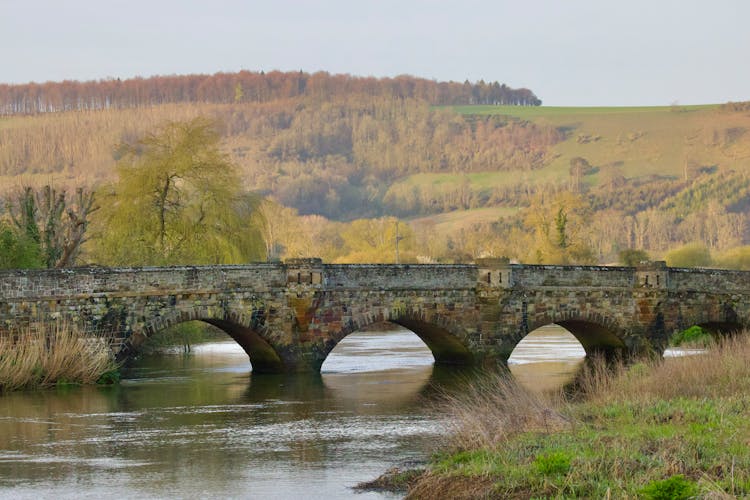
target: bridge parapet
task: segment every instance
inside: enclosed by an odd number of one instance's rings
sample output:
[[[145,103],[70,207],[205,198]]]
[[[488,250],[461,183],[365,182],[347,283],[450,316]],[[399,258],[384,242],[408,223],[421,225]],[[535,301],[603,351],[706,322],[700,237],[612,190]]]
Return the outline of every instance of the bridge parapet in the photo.
[[[542,288],[546,287],[567,288],[591,288],[624,289],[632,288],[634,281],[633,268],[605,266],[579,266],[514,264],[510,266],[512,271],[513,281],[516,285],[525,288]]]
[[[63,269],[20,270],[0,271],[0,299],[45,299],[81,297],[141,295],[205,291],[220,291],[230,289],[249,289],[260,291],[283,287],[285,282],[280,264],[254,264],[248,265],[150,267],[136,268],[120,268],[88,267]]]
[[[476,288],[476,267],[471,265],[419,264],[420,265],[400,264],[325,264],[323,268],[324,289],[393,290],[472,290]]]
[[[480,287],[507,289],[513,287],[513,281],[512,268],[510,264],[510,260],[505,257],[500,258],[488,258],[476,259],[477,272],[478,274],[477,281]]]
[[[318,258],[301,258],[297,259],[290,259],[285,262],[287,273],[287,286],[302,285],[306,285],[319,286],[323,284],[323,268],[322,259]]]
[[[668,268],[669,276],[670,288],[675,290],[687,292],[690,291],[697,291],[711,293],[727,293],[750,294],[750,274],[746,271],[712,269],[702,268]]]

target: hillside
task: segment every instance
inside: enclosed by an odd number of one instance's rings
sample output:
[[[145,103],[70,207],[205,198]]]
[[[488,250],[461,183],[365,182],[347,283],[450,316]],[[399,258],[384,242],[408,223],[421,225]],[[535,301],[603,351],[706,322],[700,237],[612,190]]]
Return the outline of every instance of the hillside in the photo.
[[[328,259],[344,258],[346,251],[337,251],[330,236],[346,234],[349,220],[392,216],[411,221],[414,236],[411,249],[401,248],[405,258],[454,261],[485,255],[504,255],[527,262],[614,262],[622,249],[639,248],[658,258],[686,243],[696,243],[718,256],[749,242],[746,210],[750,204],[750,111],[743,105],[678,106],[639,108],[560,108],[537,106],[437,105],[421,98],[389,95],[367,96],[358,91],[325,97],[305,95],[283,96],[263,102],[191,102],[0,117],[0,191],[6,194],[24,184],[96,185],[113,180],[120,143],[128,143],[168,121],[182,121],[205,115],[219,125],[223,148],[240,168],[246,188],[295,210],[284,214],[287,227],[295,213],[316,217],[314,236],[302,221],[303,238],[272,245],[281,249],[281,257],[324,248]],[[358,259],[391,259],[381,250],[372,254],[358,249]]]
[[[545,184],[566,185],[580,182],[583,188],[605,188],[610,184],[646,184],[658,181],[694,181],[703,175],[729,171],[746,172],[750,167],[750,112],[733,112],[716,105],[698,106],[635,108],[561,108],[547,107],[519,108],[500,106],[469,106],[451,107],[455,112],[468,117],[487,116],[510,117],[531,122],[542,127],[552,127],[564,133],[565,139],[550,147],[544,166],[515,176],[487,173],[468,174],[467,178],[473,192],[490,194],[496,188],[508,189],[526,184],[537,186]],[[407,186],[434,186],[460,182],[459,177],[447,177],[441,174],[418,174],[398,181]],[[571,161],[575,158],[584,158],[591,166],[590,172],[576,178],[571,171]]]

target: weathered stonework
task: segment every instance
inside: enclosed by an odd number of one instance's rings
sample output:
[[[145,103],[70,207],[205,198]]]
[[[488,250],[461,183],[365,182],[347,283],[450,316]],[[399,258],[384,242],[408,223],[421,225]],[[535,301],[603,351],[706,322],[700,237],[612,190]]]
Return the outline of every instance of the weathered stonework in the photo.
[[[348,334],[377,322],[388,321],[410,328],[429,346],[437,362],[459,364],[504,362],[523,336],[544,324],[557,323],[575,334],[587,352],[632,354],[663,351],[670,333],[698,324],[716,332],[737,330],[750,323],[750,272],[668,268],[661,262],[630,267],[513,265],[502,259],[479,260],[475,265],[328,265],[317,259],[298,259],[279,263],[225,266],[150,268],[83,268],[59,270],[20,270],[0,272],[0,334],[61,318],[78,324],[92,335],[107,336],[120,360],[133,356],[144,339],[167,327],[189,320],[201,320],[223,329],[247,351],[255,372],[317,371],[334,346]]]

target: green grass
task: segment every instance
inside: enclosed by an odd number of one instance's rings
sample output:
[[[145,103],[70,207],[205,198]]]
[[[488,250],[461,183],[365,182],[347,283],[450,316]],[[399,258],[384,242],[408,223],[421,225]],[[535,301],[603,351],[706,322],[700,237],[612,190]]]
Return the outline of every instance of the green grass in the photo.
[[[627,178],[642,178],[653,175],[682,178],[686,162],[726,169],[750,169],[750,133],[743,133],[740,137],[727,138],[727,131],[733,129],[750,130],[750,114],[722,112],[716,104],[710,105],[643,107],[543,107],[489,106],[457,106],[449,108],[461,114],[483,116],[492,115],[507,116],[558,127],[566,132],[568,138],[551,148],[551,159],[541,170],[528,175],[528,181],[539,182],[567,179],[571,158],[578,156],[586,158],[592,165],[601,169],[615,168]],[[485,179],[489,182],[505,183],[518,182],[526,173],[515,172],[504,180]],[[600,181],[596,175],[586,179],[592,185]]]
[[[430,469],[434,474],[469,479],[493,478],[494,493],[504,498],[534,496],[580,498],[636,498],[650,484],[681,474],[701,493],[720,491],[742,496],[750,494],[750,454],[747,450],[747,440],[750,436],[747,407],[750,397],[705,402],[688,399],[666,401],[655,407],[640,404],[582,405],[572,412],[581,423],[569,432],[543,434],[528,432],[509,440],[498,450],[483,449],[458,452],[435,457]],[[425,485],[411,493],[416,498],[422,497],[428,491]]]
[[[680,112],[698,111],[718,108],[720,104],[705,104],[707,105],[674,106],[610,106],[606,107],[598,106],[585,107],[529,106],[504,106],[482,105],[447,106],[445,108],[451,109],[460,114],[469,115],[499,115],[516,117],[526,119],[542,117],[547,117],[581,115],[593,115],[597,116],[618,114]]]
[[[429,224],[433,225],[434,231],[439,234],[450,234],[462,228],[466,228],[478,223],[491,223],[497,221],[499,218],[514,215],[518,212],[517,208],[507,207],[492,207],[490,208],[485,208],[465,210],[460,210],[428,216],[411,219],[407,221],[414,226]]]
[[[515,186],[520,182],[536,185],[540,183],[561,181],[567,179],[569,175],[567,169],[544,168],[536,170],[519,172],[499,171],[479,172],[464,174],[440,173],[425,173],[415,174],[395,182],[394,185],[405,185],[411,187],[415,186],[420,187],[430,185],[437,187],[444,186],[451,188],[461,184],[467,178],[469,182],[469,186],[472,191],[488,193],[495,187]]]
[[[445,407],[454,430],[418,480],[409,489],[409,498],[676,498],[701,497],[722,498],[750,496],[750,337],[740,336],[714,346],[709,354],[659,362],[651,360],[627,366],[596,363],[580,377],[581,391],[575,400],[527,394],[507,379],[499,376],[464,387],[457,396],[447,396]]]

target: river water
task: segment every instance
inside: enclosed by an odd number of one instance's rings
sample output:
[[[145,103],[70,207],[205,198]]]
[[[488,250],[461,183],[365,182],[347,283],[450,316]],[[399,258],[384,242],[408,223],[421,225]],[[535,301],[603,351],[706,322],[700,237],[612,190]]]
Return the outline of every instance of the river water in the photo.
[[[172,354],[141,359],[116,387],[85,387],[0,395],[0,496],[7,498],[196,498],[219,497],[246,498],[399,498],[392,495],[372,492],[356,493],[350,488],[359,482],[373,479],[389,468],[425,460],[431,446],[440,440],[442,422],[427,409],[436,392],[467,374],[435,368],[430,352],[413,333],[406,330],[358,333],[347,337],[326,360],[320,376],[252,376],[246,354],[232,341],[199,345],[191,355]],[[511,368],[522,383],[534,388],[548,388],[562,383],[574,374],[584,352],[570,334],[557,327],[542,329],[529,335],[511,357]]]

